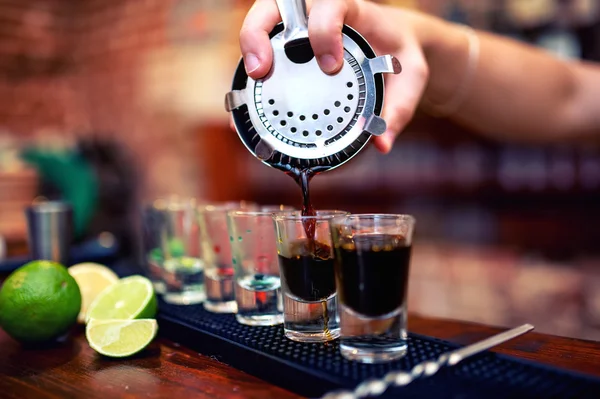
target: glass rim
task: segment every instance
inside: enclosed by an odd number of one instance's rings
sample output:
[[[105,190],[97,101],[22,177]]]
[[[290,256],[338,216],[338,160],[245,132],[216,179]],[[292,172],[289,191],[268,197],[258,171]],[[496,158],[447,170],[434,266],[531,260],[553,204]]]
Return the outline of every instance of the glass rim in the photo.
[[[345,224],[354,222],[358,222],[370,220],[377,220],[400,221],[405,221],[410,223],[414,225],[416,222],[415,216],[408,214],[379,213],[363,213],[361,214],[354,214],[342,215],[333,222],[337,225]]]
[[[158,197],[152,200],[149,200],[143,203],[143,209],[147,210],[168,211],[179,211],[189,209],[195,209],[204,204],[196,198],[192,196],[186,197],[178,197]]]
[[[279,210],[275,210],[275,212],[288,212],[295,211],[299,210],[295,207],[291,205],[279,204],[268,204],[262,205],[263,204],[259,205],[259,210],[263,211],[265,209],[272,209],[279,208]],[[264,211],[267,212],[272,212],[270,211]]]
[[[38,213],[52,213],[63,212],[72,210],[72,205],[69,201],[55,200],[45,200],[43,201],[34,201],[27,207],[30,211]]]
[[[240,201],[232,201],[218,202],[202,204],[198,206],[198,211],[202,213],[205,212],[227,212],[238,210],[254,210],[258,209],[259,205],[253,202],[249,201],[242,200]]]
[[[227,212],[228,217],[234,218],[241,217],[239,218],[246,217],[244,218],[253,217],[263,217],[261,216],[272,218],[276,214],[280,212],[291,212],[289,211],[273,211],[251,210],[231,210]]]
[[[342,217],[347,216],[352,214],[348,211],[338,210],[317,210],[315,216],[303,216],[300,210],[294,211],[285,211],[277,213],[272,216],[275,221],[287,221],[316,220],[329,220],[333,219],[337,217]]]

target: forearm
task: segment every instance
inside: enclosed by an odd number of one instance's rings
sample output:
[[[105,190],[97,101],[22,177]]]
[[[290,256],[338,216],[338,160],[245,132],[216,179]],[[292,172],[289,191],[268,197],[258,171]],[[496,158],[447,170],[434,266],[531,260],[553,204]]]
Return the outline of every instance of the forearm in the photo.
[[[461,105],[448,117],[481,133],[495,138],[530,141],[545,141],[587,134],[600,131],[600,121],[596,115],[600,113],[590,109],[594,105],[593,96],[600,92],[600,75],[597,68],[559,60],[546,52],[506,38],[482,32],[477,32],[479,40],[479,58],[470,83],[466,78],[469,56],[468,36],[458,26],[433,17],[418,15],[416,28],[424,49],[429,68],[429,82],[423,97],[422,107],[426,112],[435,113],[437,106],[449,102],[463,83],[470,85]]]

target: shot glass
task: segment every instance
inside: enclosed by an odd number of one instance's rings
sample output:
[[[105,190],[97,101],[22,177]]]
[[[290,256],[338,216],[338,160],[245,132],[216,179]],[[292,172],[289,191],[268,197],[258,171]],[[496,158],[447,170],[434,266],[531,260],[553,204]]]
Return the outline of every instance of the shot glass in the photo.
[[[338,290],[341,332],[340,341],[340,352],[345,358],[364,363],[379,363],[391,361],[403,357],[407,351],[407,295],[410,260],[415,219],[410,215],[364,214],[335,218],[330,225],[333,244],[336,282]]]
[[[25,209],[28,232],[28,244],[32,258],[55,261],[64,265],[69,265],[70,257],[70,250],[73,239],[73,209],[70,203],[59,201],[48,201],[35,203]]]
[[[277,254],[276,240],[271,211],[229,211],[228,216],[228,227],[232,252],[235,282],[234,286],[237,309],[236,319],[242,324],[256,326],[265,326],[281,324],[283,320],[283,307],[281,295],[281,285]]]
[[[302,216],[301,211],[276,213],[273,218],[275,227],[279,267],[281,279],[284,316],[284,332],[286,337],[292,340],[302,342],[323,342],[338,339],[340,332],[332,246],[329,221],[336,216],[347,215],[346,211],[317,211],[316,216]]]
[[[234,289],[234,272],[230,238],[227,223],[227,215],[229,211],[242,210],[258,210],[258,204],[242,201],[240,202],[229,202],[212,204],[199,207],[199,219],[202,231],[202,235],[205,266],[204,280],[206,291],[205,309],[211,312],[220,313],[237,313]]]
[[[162,272],[161,277],[164,287],[163,298],[166,302],[181,305],[196,304],[204,301],[206,297],[204,281],[204,262],[202,258],[200,230],[197,214],[197,207],[195,199],[187,199],[177,200],[173,199],[166,202],[160,211],[162,222],[159,229],[159,246],[162,259]]]
[[[163,270],[164,254],[161,245],[161,232],[163,231],[165,223],[165,216],[166,200],[158,199],[143,206],[141,210],[141,254],[138,259],[145,275],[153,284],[155,292],[159,294],[164,294],[165,288],[163,280]]]

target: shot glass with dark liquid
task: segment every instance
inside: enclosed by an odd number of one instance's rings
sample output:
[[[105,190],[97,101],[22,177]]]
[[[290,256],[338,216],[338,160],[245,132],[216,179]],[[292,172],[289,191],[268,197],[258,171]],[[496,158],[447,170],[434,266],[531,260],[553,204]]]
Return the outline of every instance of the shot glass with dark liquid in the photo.
[[[283,307],[281,293],[281,286],[275,235],[272,218],[273,214],[285,210],[294,210],[286,206],[262,206],[259,211],[229,211],[228,216],[228,226],[234,272],[234,287],[237,310],[236,318],[239,323],[254,326],[269,326],[283,323]]]
[[[258,210],[258,204],[243,202],[229,202],[206,205],[199,208],[199,218],[202,235],[202,246],[205,266],[204,279],[206,298],[203,304],[206,310],[217,313],[237,313],[237,307],[234,291],[234,269],[233,265],[230,238],[227,223],[227,212],[237,210]]]
[[[302,342],[325,342],[338,338],[340,333],[333,256],[329,223],[333,218],[348,215],[346,211],[317,211],[315,216],[303,216],[300,211],[275,214],[274,219],[283,302],[284,316],[284,332],[286,337],[292,340]]]
[[[407,351],[407,294],[413,232],[415,223],[414,218],[408,215],[367,214],[349,216],[334,219],[330,225],[334,250],[335,273],[339,299],[341,332],[340,343],[340,351],[345,358],[365,363],[379,363],[391,361],[403,357]]]

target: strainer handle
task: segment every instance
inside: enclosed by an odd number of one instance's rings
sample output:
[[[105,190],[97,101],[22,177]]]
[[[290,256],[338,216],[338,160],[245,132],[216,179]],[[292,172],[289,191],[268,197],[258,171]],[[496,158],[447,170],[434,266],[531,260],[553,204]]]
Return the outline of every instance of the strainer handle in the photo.
[[[284,26],[283,38],[287,41],[308,38],[308,30],[307,19],[306,4],[305,0],[278,0],[276,1]]]

